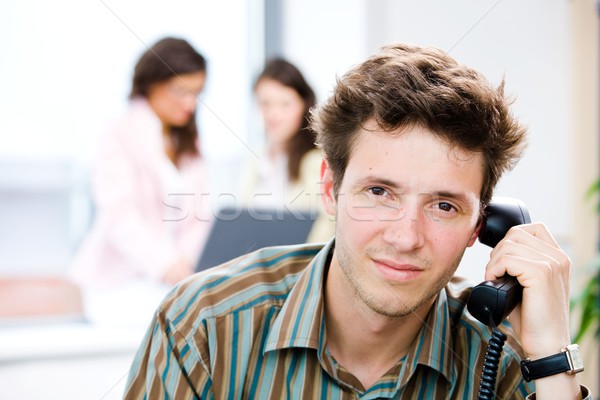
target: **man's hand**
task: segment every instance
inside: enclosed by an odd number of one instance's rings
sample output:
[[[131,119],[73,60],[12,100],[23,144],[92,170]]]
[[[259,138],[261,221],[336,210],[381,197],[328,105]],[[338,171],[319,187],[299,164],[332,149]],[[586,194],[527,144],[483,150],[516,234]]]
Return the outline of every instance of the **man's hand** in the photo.
[[[520,284],[524,287],[522,304],[511,313],[510,320],[520,337],[524,351],[532,358],[538,358],[554,354],[570,342],[569,331],[569,284],[571,263],[569,258],[560,248],[545,226],[539,223],[516,226],[510,229],[506,236],[493,250],[486,271],[486,279],[497,279],[506,273],[517,278]]]
[[[538,223],[515,226],[510,229],[506,236],[494,249],[486,269],[486,280],[497,279],[506,273],[517,278],[523,289],[522,303],[510,314],[509,319],[520,339],[522,347],[527,356],[533,360],[559,353],[566,345],[571,344],[569,332],[569,296],[571,261],[549,232],[545,225]],[[537,399],[576,399],[581,397],[576,377],[562,373],[535,381]]]

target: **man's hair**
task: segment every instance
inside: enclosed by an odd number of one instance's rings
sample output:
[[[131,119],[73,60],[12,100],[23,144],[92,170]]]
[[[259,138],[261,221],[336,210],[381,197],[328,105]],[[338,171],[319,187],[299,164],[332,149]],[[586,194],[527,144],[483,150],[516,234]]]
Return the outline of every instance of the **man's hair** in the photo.
[[[333,93],[329,99],[311,112],[311,126],[317,134],[317,142],[322,148],[333,174],[333,193],[337,196],[353,147],[357,140],[359,130],[365,128],[367,122],[374,121],[381,130],[390,132],[413,126],[421,126],[430,130],[447,142],[464,150],[481,153],[485,161],[481,202],[484,207],[492,197],[494,188],[502,174],[513,167],[521,156],[524,146],[526,130],[509,112],[510,101],[504,96],[504,81],[495,89],[480,73],[457,62],[440,49],[428,47],[424,48],[405,44],[395,44],[383,48],[381,52],[349,71],[338,80]]]

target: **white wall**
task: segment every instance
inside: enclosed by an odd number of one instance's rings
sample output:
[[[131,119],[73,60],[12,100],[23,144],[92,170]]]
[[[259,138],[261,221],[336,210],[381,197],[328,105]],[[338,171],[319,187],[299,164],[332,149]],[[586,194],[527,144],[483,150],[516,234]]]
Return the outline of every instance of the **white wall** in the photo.
[[[366,16],[367,4],[366,0],[330,0],[326,1],[312,0],[284,0],[283,33],[284,56],[296,65],[303,73],[315,91],[318,102],[326,99],[333,88],[336,76],[341,75],[347,71],[350,67],[363,61],[367,54],[367,21]]]

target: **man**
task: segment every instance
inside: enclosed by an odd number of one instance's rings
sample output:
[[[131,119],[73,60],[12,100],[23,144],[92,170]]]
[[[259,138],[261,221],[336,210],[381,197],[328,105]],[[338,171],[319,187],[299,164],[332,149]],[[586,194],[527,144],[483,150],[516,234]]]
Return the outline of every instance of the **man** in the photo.
[[[133,364],[125,398],[339,399],[364,398],[441,399],[471,399],[477,394],[486,347],[490,337],[489,329],[470,316],[464,307],[471,289],[467,282],[453,276],[465,249],[474,243],[481,228],[483,211],[501,174],[515,164],[522,151],[525,132],[509,112],[503,89],[493,89],[480,74],[459,64],[440,50],[395,44],[342,76],[331,98],[313,113],[312,126],[326,157],[322,167],[323,199],[326,211],[336,218],[336,237],[326,245],[305,245],[264,249],[192,277],[181,283],[162,303]],[[533,360],[560,353],[569,343],[568,315],[570,262],[543,224],[514,227],[493,251],[485,272],[488,281],[510,273],[524,287],[522,303],[500,327],[508,337],[500,363],[495,396],[500,399],[521,399],[535,390],[537,399],[578,399],[591,397],[573,374],[558,373],[526,383],[521,374],[519,362],[527,357]]]

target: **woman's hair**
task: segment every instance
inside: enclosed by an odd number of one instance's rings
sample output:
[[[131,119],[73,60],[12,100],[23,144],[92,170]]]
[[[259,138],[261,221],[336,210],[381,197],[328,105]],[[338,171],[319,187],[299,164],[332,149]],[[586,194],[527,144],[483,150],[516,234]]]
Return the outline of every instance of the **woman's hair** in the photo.
[[[299,69],[289,62],[281,58],[273,58],[266,63],[263,70],[256,80],[255,89],[262,79],[268,79],[276,81],[283,85],[292,89],[301,97],[304,103],[304,112],[301,127],[288,141],[286,145],[286,150],[288,157],[288,174],[291,181],[295,181],[299,179],[301,161],[304,155],[311,150],[316,148],[315,141],[315,134],[309,126],[309,122],[308,118],[310,109],[316,105],[316,98],[314,92],[303,76]]]
[[[371,120],[384,131],[396,132],[400,129],[417,125],[428,129],[450,144],[464,150],[481,153],[485,161],[483,186],[480,195],[482,206],[486,206],[492,196],[494,188],[502,174],[515,165],[523,152],[526,130],[514,118],[509,111],[510,101],[504,96],[503,81],[498,88],[493,88],[480,73],[458,63],[443,51],[435,48],[424,48],[401,44],[384,47],[382,51],[348,72],[338,81],[331,97],[318,109],[313,111],[311,127],[317,132],[318,140],[333,173],[335,195],[337,195],[358,133]]]
[[[135,66],[130,98],[141,97],[147,98],[151,87],[157,83],[163,82],[180,75],[191,73],[206,72],[206,59],[199,53],[186,41],[182,39],[168,37],[160,40],[143,53]],[[198,131],[194,112],[187,124],[183,126],[170,126],[168,132],[175,146],[175,160],[179,160],[182,155],[186,154],[199,155],[199,149],[197,145]]]

